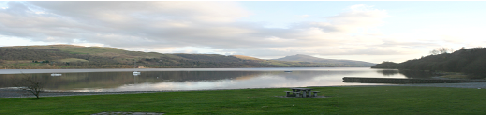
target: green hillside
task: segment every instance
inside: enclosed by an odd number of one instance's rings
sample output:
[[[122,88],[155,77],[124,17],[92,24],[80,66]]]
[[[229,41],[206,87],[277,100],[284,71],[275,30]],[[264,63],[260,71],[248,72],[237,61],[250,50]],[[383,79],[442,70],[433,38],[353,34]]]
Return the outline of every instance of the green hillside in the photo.
[[[469,78],[486,78],[486,48],[474,48],[472,49],[461,49],[451,53],[444,52],[440,54],[430,55],[416,59],[409,60],[401,63],[385,62],[372,67],[373,68],[395,68],[402,69],[421,70],[425,70],[435,72],[459,72],[463,73],[468,74]]]
[[[339,67],[346,66],[354,66],[354,67],[358,66],[365,67],[373,66],[376,64],[365,62],[360,61],[344,60],[328,59],[324,59],[310,56],[301,54],[296,54],[298,55],[287,56],[279,59],[275,59],[275,60],[280,61],[286,61],[301,62],[305,62],[316,63],[325,64],[331,66],[341,66]]]
[[[0,67],[12,69],[16,68],[20,69],[53,68],[131,68],[140,66],[152,68],[180,68],[178,67],[190,68],[197,67],[197,68],[230,67],[311,67],[334,66],[334,65],[319,63],[297,62],[292,62],[272,60],[265,60],[247,56],[236,55],[232,56],[228,56],[216,54],[167,54],[152,52],[130,51],[116,48],[98,47],[88,47],[69,45],[51,45],[47,46],[26,46],[4,47],[0,47]]]
[[[240,59],[247,60],[252,60],[261,61],[265,61],[262,59],[260,59],[248,56],[240,55],[231,55],[233,56]]]

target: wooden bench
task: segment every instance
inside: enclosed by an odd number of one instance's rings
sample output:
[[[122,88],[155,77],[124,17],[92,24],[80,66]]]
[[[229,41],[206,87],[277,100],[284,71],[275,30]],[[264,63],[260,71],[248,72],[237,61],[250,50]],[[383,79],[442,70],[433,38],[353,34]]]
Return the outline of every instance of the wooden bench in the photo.
[[[310,91],[313,93],[313,97],[317,97],[317,93],[321,92],[319,91]]]
[[[301,97],[300,92],[292,92],[297,95],[294,97]]]
[[[291,97],[291,94],[290,93],[294,91],[285,91],[286,93],[286,97]]]

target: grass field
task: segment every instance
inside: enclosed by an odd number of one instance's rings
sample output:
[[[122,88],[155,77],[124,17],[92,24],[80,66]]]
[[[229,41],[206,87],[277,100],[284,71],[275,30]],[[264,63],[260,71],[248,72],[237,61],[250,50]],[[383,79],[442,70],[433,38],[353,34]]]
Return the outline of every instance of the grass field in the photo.
[[[40,99],[26,98],[4,98],[0,99],[0,114],[85,114],[83,115],[108,111],[147,112],[163,112],[167,114],[340,114],[344,115],[381,114],[415,115],[446,114],[454,115],[461,114],[465,115],[480,114],[486,114],[486,99],[483,98],[486,94],[486,89],[447,88],[427,87],[382,86],[376,87],[371,86],[369,87],[312,87],[317,91],[321,91],[321,95],[328,96],[328,98],[280,98],[274,96],[284,96],[287,88],[251,89],[229,90],[199,91],[169,92],[138,94],[104,95],[88,96],[52,97],[44,97]]]

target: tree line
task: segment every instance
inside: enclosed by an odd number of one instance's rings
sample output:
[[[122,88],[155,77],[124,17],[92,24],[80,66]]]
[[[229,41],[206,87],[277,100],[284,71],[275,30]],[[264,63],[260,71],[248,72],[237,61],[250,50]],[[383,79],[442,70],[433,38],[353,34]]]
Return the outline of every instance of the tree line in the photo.
[[[453,53],[451,49],[441,48],[432,50],[430,55],[416,59],[409,60],[401,63],[388,62],[384,62],[375,66],[372,66],[372,68],[395,68],[399,69],[422,70],[426,70],[434,72],[441,72],[439,71],[448,72],[461,72],[467,74],[472,78],[486,78],[486,48],[477,47],[479,48],[466,49],[464,48],[454,51]]]

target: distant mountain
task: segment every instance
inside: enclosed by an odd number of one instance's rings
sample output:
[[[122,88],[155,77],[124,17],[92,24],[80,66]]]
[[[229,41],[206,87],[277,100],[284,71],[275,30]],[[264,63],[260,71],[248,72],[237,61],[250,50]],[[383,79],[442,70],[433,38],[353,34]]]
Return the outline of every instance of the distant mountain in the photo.
[[[287,56],[282,58],[276,59],[273,60],[281,61],[300,62],[321,63],[333,66],[344,66],[363,67],[367,67],[377,65],[372,63],[360,61],[346,60],[328,59],[319,58],[310,56],[309,55],[297,54],[298,55]]]

